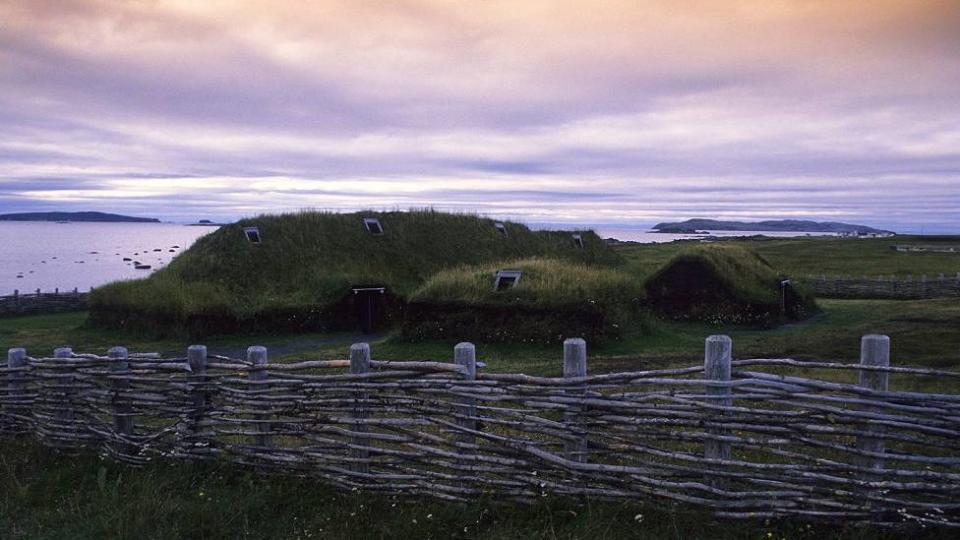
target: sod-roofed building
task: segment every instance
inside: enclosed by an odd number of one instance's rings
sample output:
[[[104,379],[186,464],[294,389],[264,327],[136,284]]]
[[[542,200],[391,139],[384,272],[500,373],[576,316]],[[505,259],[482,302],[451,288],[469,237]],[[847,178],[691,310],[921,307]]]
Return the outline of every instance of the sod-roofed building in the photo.
[[[186,334],[195,335],[276,330],[292,331],[377,330],[399,324],[407,298],[439,271],[465,266],[498,265],[504,261],[540,257],[600,268],[618,265],[620,258],[592,231],[534,231],[521,224],[496,221],[475,216],[427,211],[404,212],[362,212],[347,214],[316,212],[263,216],[225,226],[202,238],[164,268],[145,279],[113,283],[94,290],[90,299],[92,325],[144,329],[160,335]]]
[[[753,252],[736,246],[711,245],[699,247],[677,255],[646,281],[645,288],[648,302],[656,314],[667,319],[701,321],[713,324],[740,324],[773,325],[779,322],[806,318],[818,310],[811,293],[779,273],[765,259]]]
[[[411,295],[402,327],[402,335],[411,340],[430,339],[467,340],[483,342],[556,343],[570,337],[582,337],[595,344],[621,337],[630,325],[639,324],[643,307],[644,289],[635,276],[615,268],[554,259],[535,258],[509,262],[498,266],[464,267],[442,271],[430,279]]]

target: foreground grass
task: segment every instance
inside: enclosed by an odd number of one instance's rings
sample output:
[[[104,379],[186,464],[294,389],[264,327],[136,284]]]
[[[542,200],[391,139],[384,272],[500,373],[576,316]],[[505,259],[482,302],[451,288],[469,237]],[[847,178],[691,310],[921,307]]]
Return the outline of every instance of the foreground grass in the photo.
[[[704,512],[653,501],[607,502],[545,499],[529,507],[486,501],[462,505],[425,499],[337,492],[313,480],[261,476],[236,466],[221,464],[158,463],[139,469],[101,460],[95,455],[63,456],[28,441],[0,440],[0,539],[120,538],[537,538],[849,538],[853,539],[896,538],[905,532],[855,528],[841,523],[818,524],[793,521],[717,521]],[[591,373],[701,363],[704,336],[725,332],[734,338],[736,357],[777,356],[855,361],[861,334],[882,332],[892,336],[894,363],[960,369],[960,304],[954,300],[902,301],[834,301],[821,301],[825,313],[813,320],[772,330],[661,322],[651,333],[630,335],[627,339],[590,351]],[[86,328],[84,313],[0,319],[0,346],[24,346],[36,355],[67,344],[78,351],[103,353],[111,345],[122,344],[134,350],[182,354],[187,343]],[[349,342],[363,337],[348,335],[261,335],[223,337],[207,341],[212,352],[236,351],[255,343],[271,347],[274,359],[345,357]],[[479,357],[487,363],[486,370],[558,375],[561,368],[559,347],[478,344]],[[388,337],[374,341],[374,357],[385,359],[451,359],[452,344],[437,342],[410,344]],[[943,531],[910,531],[913,537],[939,537]]]
[[[63,456],[29,442],[14,442],[0,440],[0,539],[157,539],[180,538],[215,539],[278,538],[491,538],[617,538],[660,539],[667,538],[756,539],[834,538],[867,539],[898,537],[898,531],[866,529],[838,524],[811,524],[794,521],[717,521],[704,513],[636,501],[608,502],[561,500],[548,497],[528,507],[483,500],[465,505],[419,498],[337,492],[311,480],[260,476],[246,470],[223,464],[157,463],[141,469],[102,461],[93,455]],[[936,531],[913,531],[913,536],[936,538]]]

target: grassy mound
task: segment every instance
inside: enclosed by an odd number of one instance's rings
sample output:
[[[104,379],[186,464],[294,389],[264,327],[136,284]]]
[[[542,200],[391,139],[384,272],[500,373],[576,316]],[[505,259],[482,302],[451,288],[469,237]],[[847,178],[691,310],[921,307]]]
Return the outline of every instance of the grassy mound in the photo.
[[[647,280],[645,286],[649,302],[657,314],[671,319],[696,320],[717,324],[749,324],[772,325],[783,320],[803,319],[818,310],[811,294],[795,283],[784,283],[777,271],[759,255],[741,247],[725,245],[700,246],[680,253]]]
[[[186,334],[195,335],[277,329],[296,331],[355,327],[356,312],[350,289],[360,286],[386,286],[386,324],[396,317],[404,298],[435,273],[459,265],[476,265],[534,256],[545,256],[588,264],[611,265],[621,261],[593,231],[581,231],[582,247],[577,246],[568,231],[532,231],[522,224],[505,222],[506,235],[498,231],[493,220],[468,215],[423,211],[404,212],[366,212],[343,214],[316,212],[263,216],[223,227],[201,239],[167,266],[145,279],[111,284],[95,289],[90,298],[91,322],[94,326],[144,329],[161,335]],[[379,218],[383,234],[370,234],[363,225],[365,217]],[[243,227],[258,227],[261,239],[259,245],[247,241]]]
[[[625,329],[639,317],[645,291],[633,276],[619,270],[553,259],[531,258],[497,265],[451,269],[438,273],[411,295],[402,326],[402,336],[414,340],[428,338],[458,341],[555,343],[569,337],[583,337],[593,344],[619,337]],[[515,286],[502,290],[493,290],[495,270],[506,268],[520,270],[523,274]]]

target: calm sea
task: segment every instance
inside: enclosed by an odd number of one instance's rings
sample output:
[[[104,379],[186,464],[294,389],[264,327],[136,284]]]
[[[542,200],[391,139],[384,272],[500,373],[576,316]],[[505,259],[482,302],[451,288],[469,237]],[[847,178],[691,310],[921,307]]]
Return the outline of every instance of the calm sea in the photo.
[[[143,223],[73,223],[33,222],[0,222],[0,295],[12,294],[14,290],[32,292],[39,288],[45,292],[58,288],[62,291],[77,288],[82,291],[113,281],[144,277],[169,263],[172,258],[189,246],[198,238],[213,231],[216,227],[201,227],[171,224]],[[135,270],[132,261],[126,262],[122,258],[129,258],[151,266],[151,270]]]
[[[614,238],[624,241],[634,241],[644,243],[661,243],[679,240],[703,238],[705,235],[659,233],[654,231],[641,229],[629,229],[607,228],[600,227],[594,230],[603,238]],[[707,231],[711,236],[722,237],[732,237],[761,235],[769,237],[779,237],[784,238],[808,236],[837,236],[832,233],[815,233],[771,231],[767,232],[759,231]]]
[[[175,224],[77,223],[27,222],[0,222],[0,295],[12,294],[14,290],[32,292],[39,288],[45,292],[52,291],[56,288],[66,291],[76,288],[83,291],[112,281],[144,277],[169,263],[172,258],[187,248],[200,237],[213,231],[216,227],[200,227]],[[696,235],[664,234],[638,229],[598,228],[597,232],[603,237],[651,243],[696,238]],[[719,236],[741,236],[761,233],[751,232],[719,231],[712,234]],[[801,236],[806,233],[762,233],[768,236]],[[152,266],[150,270],[134,269],[133,260]],[[128,257],[133,261],[122,261]]]

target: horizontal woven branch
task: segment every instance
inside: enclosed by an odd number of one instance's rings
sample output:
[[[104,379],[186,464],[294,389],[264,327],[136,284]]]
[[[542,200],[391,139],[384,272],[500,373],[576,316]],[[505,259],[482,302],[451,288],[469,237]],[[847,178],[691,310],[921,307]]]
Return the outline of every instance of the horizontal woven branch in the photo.
[[[426,495],[459,502],[485,495],[522,501],[557,495],[663,500],[704,507],[723,517],[793,517],[852,520],[886,525],[908,522],[960,527],[960,395],[914,391],[917,380],[956,380],[960,373],[929,369],[775,359],[725,360],[729,378],[708,378],[704,366],[565,377],[543,377],[518,374],[476,373],[470,362],[407,361],[307,360],[284,364],[266,362],[266,352],[243,360],[209,355],[193,348],[185,358],[160,358],[155,355],[99,355],[60,353],[60,357],[23,357],[0,370],[0,432],[33,436],[46,445],[68,451],[91,449],[127,463],[142,464],[157,458],[227,460],[265,472],[317,477],[341,488]],[[864,376],[891,378],[888,390],[863,382]]]

